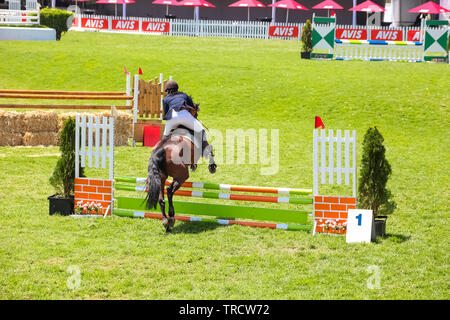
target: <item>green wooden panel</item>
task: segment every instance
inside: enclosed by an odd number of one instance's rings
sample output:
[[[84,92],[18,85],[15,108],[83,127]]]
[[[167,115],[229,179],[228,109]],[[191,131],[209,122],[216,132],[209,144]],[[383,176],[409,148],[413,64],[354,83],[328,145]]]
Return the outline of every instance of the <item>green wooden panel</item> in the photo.
[[[212,216],[231,219],[236,218],[264,221],[268,221],[290,223],[307,224],[308,214],[311,212],[294,210],[270,208],[252,207],[218,204],[192,202],[174,201],[175,212],[181,214],[190,214],[197,215]],[[145,208],[145,202],[143,198],[123,197],[117,197],[117,204],[118,208],[154,212],[160,212],[159,205],[156,210],[149,210]]]

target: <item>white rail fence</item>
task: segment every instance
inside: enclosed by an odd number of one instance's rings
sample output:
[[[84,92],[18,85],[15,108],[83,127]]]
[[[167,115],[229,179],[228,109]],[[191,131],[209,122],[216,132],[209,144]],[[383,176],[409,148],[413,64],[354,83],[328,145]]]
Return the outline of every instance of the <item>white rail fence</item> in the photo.
[[[21,0],[10,0],[9,2],[8,9],[0,9],[0,24],[10,24],[14,25],[27,24],[40,24],[40,17],[39,10],[36,0],[27,0],[25,10],[21,10]]]
[[[315,129],[313,133],[313,195],[319,195],[319,184],[333,184],[336,178],[336,184],[340,185],[344,182],[346,186],[350,184],[350,176],[352,181],[352,188],[353,196],[356,197],[357,189],[357,183],[356,140],[356,130],[344,130],[344,137],[341,130],[336,130],[336,136],[333,130],[321,130]],[[341,180],[344,174],[344,181]]]
[[[334,52],[335,59],[340,60],[347,60],[358,59],[370,61],[400,61],[421,62],[424,58],[423,47],[413,42],[404,42],[404,45],[396,45],[395,42],[383,41],[379,41],[380,43],[374,45],[372,42],[378,42],[376,41],[359,41],[359,44],[355,44],[350,41],[346,42],[345,40],[336,40],[337,44],[335,45]]]
[[[283,23],[279,22],[275,23],[256,21],[209,20],[177,19],[131,17],[108,16],[96,15],[87,15],[81,14],[76,16],[73,26],[73,30],[97,30],[105,32],[131,33],[161,35],[176,36],[205,37],[244,38],[271,39],[300,40],[302,29],[305,23]],[[408,41],[423,41],[423,34],[420,27],[396,27],[366,26],[336,25],[336,29],[342,29],[348,32],[357,31],[363,31],[363,35],[359,40],[385,40]],[[342,37],[346,39],[353,39],[346,37]],[[338,33],[336,38],[339,38]]]
[[[75,148],[75,177],[79,179],[79,167],[86,168],[86,157],[89,168],[96,167],[105,169],[107,160],[108,159],[109,178],[111,181],[114,177],[114,117],[102,117],[102,122],[99,117],[89,116],[86,122],[86,116],[76,115]],[[95,165],[92,164],[94,160]]]

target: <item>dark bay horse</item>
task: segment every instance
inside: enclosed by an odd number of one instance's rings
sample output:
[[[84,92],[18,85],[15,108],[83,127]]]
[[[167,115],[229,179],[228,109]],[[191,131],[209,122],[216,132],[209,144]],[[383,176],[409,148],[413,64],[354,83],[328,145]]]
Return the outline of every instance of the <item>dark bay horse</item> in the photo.
[[[175,213],[172,199],[174,194],[189,177],[189,166],[194,165],[190,168],[195,168],[197,162],[202,154],[202,152],[195,151],[195,145],[188,139],[182,136],[174,136],[170,135],[158,143],[153,150],[149,161],[146,185],[147,189],[146,204],[147,209],[156,209],[158,203],[162,213],[162,223],[168,233],[175,223]],[[206,146],[203,152],[203,156],[209,160],[209,169],[210,173],[215,173],[217,167],[214,161],[213,148],[205,140]],[[169,176],[173,178],[172,182],[167,188],[167,196],[169,204],[168,215],[168,219],[165,210],[165,202],[164,198],[165,182]],[[185,108],[196,118],[198,110],[198,104],[195,104],[195,108]]]

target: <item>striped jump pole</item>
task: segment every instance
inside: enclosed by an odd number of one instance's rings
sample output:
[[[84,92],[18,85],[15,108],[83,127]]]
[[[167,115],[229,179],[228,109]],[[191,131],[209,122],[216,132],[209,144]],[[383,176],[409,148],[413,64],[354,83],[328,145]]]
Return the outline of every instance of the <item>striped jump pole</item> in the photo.
[[[268,193],[276,194],[297,195],[308,195],[312,194],[312,189],[299,189],[289,188],[269,187],[245,186],[236,185],[224,184],[211,183],[195,182],[186,182],[181,186],[184,188],[193,188],[204,189],[217,190],[228,191],[245,192]],[[140,184],[145,184],[147,178],[140,178],[120,176],[116,176],[114,181],[121,182],[126,182]],[[172,181],[166,181],[166,185],[170,185]]]
[[[217,223],[223,225],[231,225],[235,224],[237,225],[253,227],[262,228],[278,229],[291,230],[302,230],[307,231],[311,230],[311,226],[294,224],[276,223],[256,222],[224,219],[208,218],[201,217],[183,216],[176,215],[175,219],[180,221],[201,222],[199,221],[208,222],[212,222]],[[159,213],[153,213],[123,209],[115,209],[112,214],[123,217],[140,218],[162,219],[162,215]]]
[[[250,195],[227,193],[221,193],[204,191],[184,190],[178,190],[173,194],[177,196],[193,197],[215,199],[220,199],[242,201],[262,202],[279,203],[304,204],[312,204],[313,202],[312,198],[301,198],[281,197]],[[129,191],[146,192],[147,190],[145,186],[135,186],[131,185],[115,184],[115,189],[118,190]],[[166,195],[167,193],[166,189],[165,191]]]

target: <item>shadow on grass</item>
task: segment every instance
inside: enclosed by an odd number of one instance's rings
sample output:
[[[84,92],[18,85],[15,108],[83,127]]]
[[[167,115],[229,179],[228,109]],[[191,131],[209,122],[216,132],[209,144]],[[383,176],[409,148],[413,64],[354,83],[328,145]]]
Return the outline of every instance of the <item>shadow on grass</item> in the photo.
[[[211,231],[224,226],[217,223],[205,221],[187,222],[189,221],[178,221],[172,229],[170,233],[175,234],[183,233],[188,234],[194,234],[201,233],[207,231]]]
[[[402,243],[407,241],[410,240],[411,236],[406,236],[399,234],[386,234],[386,237],[385,235],[384,240],[388,240],[395,243]]]

